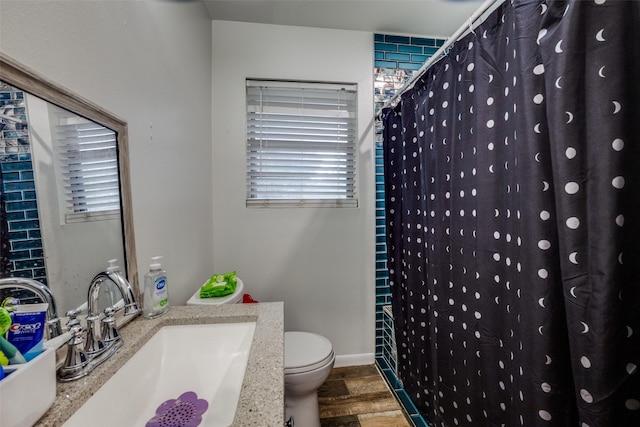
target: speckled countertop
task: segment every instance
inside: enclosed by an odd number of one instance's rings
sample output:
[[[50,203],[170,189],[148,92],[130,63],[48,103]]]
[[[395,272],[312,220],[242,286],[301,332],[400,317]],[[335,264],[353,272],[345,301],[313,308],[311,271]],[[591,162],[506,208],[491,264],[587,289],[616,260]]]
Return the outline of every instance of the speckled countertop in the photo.
[[[254,336],[233,426],[245,426],[280,427],[284,425],[284,402],[283,355],[284,323],[283,302],[269,303],[221,305],[217,306],[181,306],[171,307],[168,313],[158,318],[149,320],[140,317],[127,324],[120,331],[125,343],[116,354],[99,366],[86,377],[67,383],[58,382],[56,399],[51,407],[35,425],[39,427],[59,427],[100,388],[109,378],[115,372],[163,326],[193,324],[228,323],[255,321],[256,325]]]

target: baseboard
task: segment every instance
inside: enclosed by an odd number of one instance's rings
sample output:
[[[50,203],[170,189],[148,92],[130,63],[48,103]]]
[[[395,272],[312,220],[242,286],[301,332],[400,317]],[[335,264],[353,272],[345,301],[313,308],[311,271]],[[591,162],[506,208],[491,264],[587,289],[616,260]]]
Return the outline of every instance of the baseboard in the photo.
[[[363,354],[337,355],[335,359],[334,367],[340,367],[353,366],[366,365],[375,364],[375,353],[365,353]]]

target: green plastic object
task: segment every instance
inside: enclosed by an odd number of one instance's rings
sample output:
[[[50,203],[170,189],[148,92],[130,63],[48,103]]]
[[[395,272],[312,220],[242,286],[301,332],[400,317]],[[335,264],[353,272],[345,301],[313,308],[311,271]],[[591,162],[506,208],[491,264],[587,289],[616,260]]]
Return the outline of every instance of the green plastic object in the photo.
[[[12,323],[11,315],[10,314],[8,310],[3,307],[0,307],[0,335],[4,335],[9,329]]]
[[[200,292],[199,294],[200,298],[210,298],[226,296],[236,291],[237,279],[236,271],[223,274],[215,274],[200,288]]]
[[[11,316],[6,308],[0,307],[0,364],[5,365],[11,364],[26,363],[26,361],[23,356],[17,348],[3,337],[3,336],[9,329],[12,323]]]

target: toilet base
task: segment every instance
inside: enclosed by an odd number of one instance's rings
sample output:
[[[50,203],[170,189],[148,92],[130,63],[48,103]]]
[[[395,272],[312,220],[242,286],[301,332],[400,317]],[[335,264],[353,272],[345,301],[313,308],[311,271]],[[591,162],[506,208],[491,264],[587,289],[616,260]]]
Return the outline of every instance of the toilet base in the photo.
[[[317,389],[316,391],[302,395],[296,395],[285,392],[285,420],[288,420],[293,417],[295,427],[321,427],[320,420],[318,400]]]

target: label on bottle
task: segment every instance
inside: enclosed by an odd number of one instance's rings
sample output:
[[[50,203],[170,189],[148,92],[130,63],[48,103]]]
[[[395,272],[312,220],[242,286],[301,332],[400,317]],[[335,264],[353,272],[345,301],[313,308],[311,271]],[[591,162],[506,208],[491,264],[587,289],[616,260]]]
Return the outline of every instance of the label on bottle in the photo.
[[[168,303],[168,295],[166,283],[166,276],[161,276],[155,279],[156,299],[156,304],[161,308],[165,307]]]

